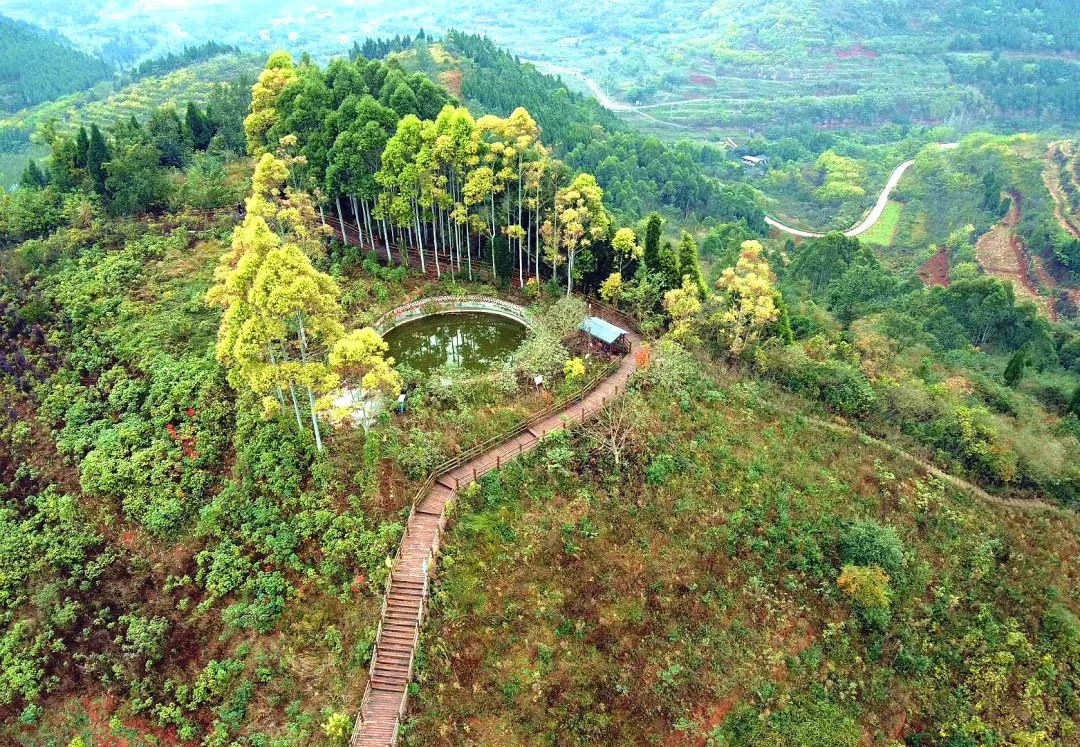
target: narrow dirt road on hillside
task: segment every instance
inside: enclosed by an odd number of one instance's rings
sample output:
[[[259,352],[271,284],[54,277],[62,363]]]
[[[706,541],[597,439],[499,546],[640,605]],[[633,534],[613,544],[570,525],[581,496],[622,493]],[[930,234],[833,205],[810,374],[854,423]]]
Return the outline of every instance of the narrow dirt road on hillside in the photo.
[[[1018,193],[1013,193],[1011,205],[1007,215],[979,238],[976,247],[976,257],[980,265],[987,274],[1012,284],[1017,301],[1032,301],[1044,315],[1053,318],[1054,314],[1048,298],[1039,294],[1029,270],[1026,248],[1015,230],[1020,220],[1021,214],[1020,199]]]

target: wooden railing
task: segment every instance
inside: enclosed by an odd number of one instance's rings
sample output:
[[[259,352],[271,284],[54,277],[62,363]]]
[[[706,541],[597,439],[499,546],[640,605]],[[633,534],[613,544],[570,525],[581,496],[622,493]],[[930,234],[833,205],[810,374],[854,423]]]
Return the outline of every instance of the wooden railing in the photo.
[[[415,493],[410,506],[410,511],[402,541],[408,536],[408,527],[413,514],[420,502],[441,476],[461,467],[499,444],[514,438],[538,423],[561,411],[573,403],[582,401],[587,394],[619,367],[621,360],[613,360],[604,365],[576,390],[532,414],[515,425],[490,437],[447,459],[435,466]],[[397,552],[400,554],[401,543]]]
[[[371,681],[377,661],[380,640],[394,571],[397,567],[418,506],[440,477],[466,464],[500,444],[515,438],[533,426],[562,411],[575,402],[581,402],[598,385],[618,369],[622,361],[618,359],[609,362],[599,369],[576,390],[525,418],[516,425],[486,439],[437,465],[419,486],[410,504],[409,514],[385,583],[379,622],[376,632],[368,672],[368,681],[354,727],[354,736],[358,733],[362,723],[364,709],[371,695]],[[417,614],[417,626],[410,654],[406,683],[398,709],[398,723],[395,728],[393,744],[407,705],[408,683],[411,679],[423,616],[430,592],[430,571],[435,558],[435,548],[440,545],[441,526],[436,529],[435,537],[424,564],[423,590]],[[473,472],[473,481],[489,470],[485,469],[482,473]],[[500,467],[500,459],[496,457],[495,469]]]

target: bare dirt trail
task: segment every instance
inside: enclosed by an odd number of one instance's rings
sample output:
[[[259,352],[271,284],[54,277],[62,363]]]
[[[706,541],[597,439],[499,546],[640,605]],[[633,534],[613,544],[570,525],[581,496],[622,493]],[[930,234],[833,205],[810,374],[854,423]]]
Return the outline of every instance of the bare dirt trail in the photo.
[[[1021,214],[1020,197],[1016,192],[1011,194],[1012,201],[1008,214],[988,231],[980,237],[976,245],[976,257],[980,265],[986,273],[998,279],[1012,284],[1017,300],[1033,302],[1043,314],[1053,319],[1055,315],[1049,298],[1038,293],[1038,289],[1030,273],[1026,248],[1015,230],[1020,221]]]
[[[805,421],[817,428],[855,439],[865,444],[870,444],[920,468],[929,474],[955,487],[975,499],[999,506],[1028,511],[1073,514],[1071,509],[1037,498],[1028,499],[1006,497],[994,495],[969,481],[945,471],[928,461],[887,440],[873,436],[859,428],[806,414]],[[766,405],[764,409],[777,415],[790,414],[774,405]]]

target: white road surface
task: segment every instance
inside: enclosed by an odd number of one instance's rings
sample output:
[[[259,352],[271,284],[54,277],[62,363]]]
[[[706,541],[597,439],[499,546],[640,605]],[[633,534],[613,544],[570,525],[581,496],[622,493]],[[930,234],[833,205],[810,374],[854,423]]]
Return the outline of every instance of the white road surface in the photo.
[[[637,106],[614,100],[601,88],[597,82],[580,71],[548,62],[532,60],[523,60],[534,65],[542,72],[575,78],[585,85],[602,106],[614,112],[626,112],[635,113],[661,123],[684,128],[684,125],[657,119],[642,110],[670,106],[695,103],[706,103],[712,99],[690,99]],[[857,225],[843,232],[845,236],[856,237],[870,230],[880,219],[888,203],[890,196],[907,170],[914,165],[914,160],[909,160],[902,163],[894,170],[872,209]],[[823,234],[792,227],[770,216],[766,216],[765,220],[768,225],[782,232],[805,238],[815,238],[823,236]],[[959,143],[942,143],[937,145],[943,149],[956,149]]]

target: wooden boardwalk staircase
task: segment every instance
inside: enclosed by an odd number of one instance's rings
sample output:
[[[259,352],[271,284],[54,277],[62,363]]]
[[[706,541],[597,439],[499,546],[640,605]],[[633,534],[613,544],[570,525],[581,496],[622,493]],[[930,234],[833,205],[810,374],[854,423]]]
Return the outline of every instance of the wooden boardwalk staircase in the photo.
[[[567,423],[586,419],[625,391],[625,384],[636,368],[635,357],[641,341],[636,334],[630,333],[630,353],[603,371],[577,394],[537,414],[510,431],[476,446],[436,469],[420,489],[407,522],[405,532],[392,567],[369,671],[369,680],[350,742],[351,747],[393,747],[407,704],[408,689],[432,575],[446,521],[446,508],[459,490],[488,472],[536,447],[547,434],[564,427]]]

